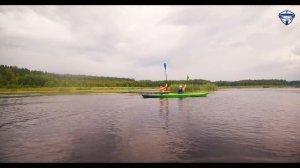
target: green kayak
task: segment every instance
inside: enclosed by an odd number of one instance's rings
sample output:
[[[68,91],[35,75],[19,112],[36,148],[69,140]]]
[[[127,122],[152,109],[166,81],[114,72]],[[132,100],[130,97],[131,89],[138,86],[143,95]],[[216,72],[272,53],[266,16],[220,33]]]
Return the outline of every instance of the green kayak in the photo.
[[[142,94],[143,98],[179,98],[194,97],[205,97],[209,94],[206,92],[199,92],[195,93],[189,93],[179,94],[175,93],[161,94]]]

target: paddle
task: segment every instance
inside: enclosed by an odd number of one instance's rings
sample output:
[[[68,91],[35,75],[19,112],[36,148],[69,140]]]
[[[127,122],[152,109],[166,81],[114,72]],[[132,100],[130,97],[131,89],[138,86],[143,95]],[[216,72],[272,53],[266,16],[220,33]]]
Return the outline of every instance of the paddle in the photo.
[[[166,85],[167,83],[167,76],[166,67],[166,63],[164,63],[165,74],[166,78]],[[167,86],[167,88],[165,92],[169,92],[167,90],[169,86]]]
[[[167,76],[166,67],[166,63],[164,63],[165,74],[166,78],[166,84],[167,82]]]

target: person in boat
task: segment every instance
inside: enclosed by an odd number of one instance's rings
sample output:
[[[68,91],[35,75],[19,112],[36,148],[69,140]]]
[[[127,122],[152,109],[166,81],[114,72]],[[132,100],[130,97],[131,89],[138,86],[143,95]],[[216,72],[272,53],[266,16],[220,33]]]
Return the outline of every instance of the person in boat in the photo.
[[[160,86],[159,90],[161,94],[168,93],[168,85],[166,82],[165,86],[160,85],[162,86]]]
[[[182,85],[179,85],[178,92],[178,94],[183,94],[186,88],[186,83],[183,88]]]

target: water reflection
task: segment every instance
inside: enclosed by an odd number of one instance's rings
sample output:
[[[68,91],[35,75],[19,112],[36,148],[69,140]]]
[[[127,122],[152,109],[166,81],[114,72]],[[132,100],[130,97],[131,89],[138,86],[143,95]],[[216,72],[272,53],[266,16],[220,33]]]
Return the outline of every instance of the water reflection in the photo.
[[[169,110],[169,102],[167,98],[161,98],[160,100],[159,98],[160,106],[160,112],[163,113],[163,112],[168,114]]]
[[[166,132],[168,135],[168,123],[169,107],[169,103],[167,98],[162,98],[159,100],[160,106],[159,105],[160,116],[163,116],[165,121],[164,127],[162,128],[166,129],[167,132]]]

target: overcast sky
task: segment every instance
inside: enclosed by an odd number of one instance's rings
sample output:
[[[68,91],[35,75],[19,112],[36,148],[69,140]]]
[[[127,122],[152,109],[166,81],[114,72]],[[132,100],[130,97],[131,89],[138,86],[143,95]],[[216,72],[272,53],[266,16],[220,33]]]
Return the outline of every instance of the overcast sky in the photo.
[[[214,81],[218,80],[273,79],[300,80],[300,6],[282,6],[278,5],[272,6],[228,6],[170,6],[166,5],[140,6],[84,6],[77,5],[73,6],[0,6],[0,64],[11,65],[27,68],[33,70],[39,70],[63,74],[76,74],[133,78],[137,80],[165,80],[163,62],[167,62],[167,69],[168,79],[178,80],[185,79],[187,74],[192,79],[204,79]],[[277,14],[286,9],[294,12],[296,16],[291,24],[286,27],[280,20]]]

